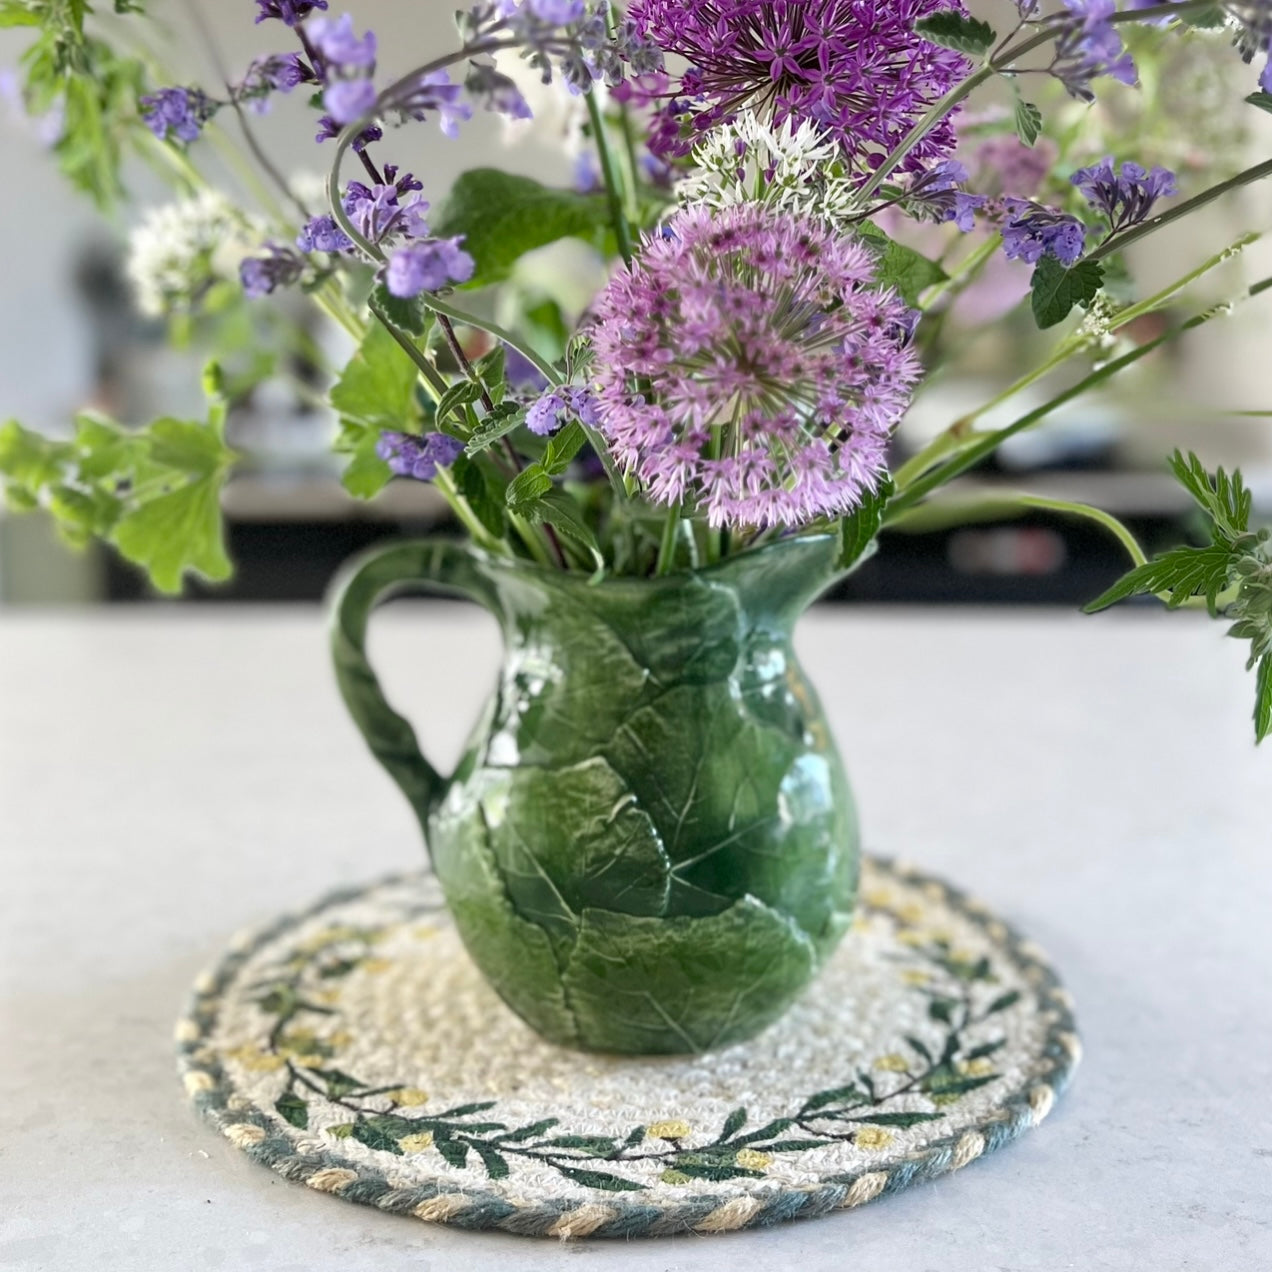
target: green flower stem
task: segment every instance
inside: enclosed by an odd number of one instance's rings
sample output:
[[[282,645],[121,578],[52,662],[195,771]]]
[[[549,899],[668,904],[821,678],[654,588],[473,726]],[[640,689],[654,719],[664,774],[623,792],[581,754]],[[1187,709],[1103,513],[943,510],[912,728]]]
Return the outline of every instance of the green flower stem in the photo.
[[[974,434],[976,440],[948,463],[933,470],[917,480],[890,502],[884,517],[885,524],[890,524],[934,490],[966,472],[994,451],[1008,438],[1037,424],[1060,408],[1167,343],[1217,317],[1231,312],[1232,304],[1226,303],[1208,309],[1154,339],[1103,365],[1076,384],[1004,428],[991,432]],[[1250,299],[1272,289],[1272,276],[1250,287],[1239,300]]]
[[[655,571],[656,577],[663,577],[671,573],[674,567],[676,548],[682,522],[682,510],[679,504],[672,506],[665,520]]]
[[[620,253],[629,266],[632,261],[634,249],[630,226],[624,206],[620,180],[605,121],[594,91],[590,88],[585,95],[593,136],[597,149],[612,221]]]
[[[489,552],[502,556],[511,555],[508,543],[492,535],[481,522],[455,484],[449,470],[440,467],[433,483],[446,500],[455,515],[471,536],[475,544]]]
[[[518,340],[512,333],[485,317],[468,312],[441,299],[432,293],[422,292],[418,299],[433,312],[450,320],[485,332],[520,353],[538,369],[552,385],[558,386],[565,382],[561,372],[532,348]]]
[[[961,104],[979,87],[999,74],[1008,72],[1019,58],[1053,40],[1060,30],[1059,25],[1052,25],[1003,50],[953,88],[928,111],[885,159],[857,195],[857,205],[864,205],[882,185],[917,144],[948,114]],[[1159,18],[1175,18],[1191,12],[1199,12],[1213,8],[1213,0],[1186,0],[1180,3],[1163,3],[1149,8],[1116,13],[1109,18],[1110,23],[1135,22],[1151,22]]]
[[[928,312],[940,300],[950,292],[973,280],[983,267],[994,255],[1001,243],[1001,235],[995,232],[958,264],[953,271],[942,281],[934,284],[921,296],[919,307],[924,312]]]
[[[1272,176],[1272,160],[1268,160],[1245,170],[1230,179],[1216,185],[1125,232],[1110,239],[1087,255],[1086,260],[1097,261],[1121,250],[1164,227],[1189,215],[1193,212],[1234,190]]]
[[[941,500],[910,508],[890,523],[890,529],[918,531],[946,525],[965,524],[971,521],[994,519],[1019,511],[1037,509],[1085,518],[1100,524],[1120,541],[1136,567],[1145,564],[1147,559],[1133,533],[1116,517],[1090,505],[1033,495],[1023,492],[995,492],[974,498]]]

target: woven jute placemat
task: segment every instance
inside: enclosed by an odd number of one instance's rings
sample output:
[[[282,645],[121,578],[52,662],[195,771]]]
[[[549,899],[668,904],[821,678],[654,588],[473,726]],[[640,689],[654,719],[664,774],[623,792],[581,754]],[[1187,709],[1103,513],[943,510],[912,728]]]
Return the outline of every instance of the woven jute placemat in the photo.
[[[460,1227],[556,1237],[626,1237],[735,1230],[848,1208],[967,1165],[1042,1121],[1080,1056],[1070,1000],[1040,951],[978,904],[937,879],[873,859],[865,866],[859,917],[836,955],[797,1006],[756,1039],[704,1056],[632,1059],[574,1052],[544,1042],[503,1005],[469,961],[430,876],[398,877],[330,895],[306,911],[236,939],[222,961],[202,978],[176,1031],[182,1079],[192,1101],[238,1149],[290,1179],[349,1201]]]

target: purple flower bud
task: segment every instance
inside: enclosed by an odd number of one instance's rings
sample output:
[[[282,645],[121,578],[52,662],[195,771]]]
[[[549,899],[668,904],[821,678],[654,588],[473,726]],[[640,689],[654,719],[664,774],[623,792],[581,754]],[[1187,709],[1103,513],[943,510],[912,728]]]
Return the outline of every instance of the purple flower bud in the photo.
[[[273,292],[280,287],[288,286],[298,281],[304,272],[304,260],[290,249],[267,243],[266,248],[268,255],[263,257],[248,258],[242,261],[240,267],[240,279],[245,293],[249,298],[258,299]]]
[[[1122,163],[1120,175],[1115,169],[1111,155],[1099,164],[1084,168],[1073,174],[1071,181],[1087,198],[1089,204],[1108,218],[1110,233],[1116,233],[1142,223],[1148,216],[1159,198],[1174,196],[1178,192],[1174,173],[1159,166],[1147,171],[1141,166],[1130,161]]]
[[[339,81],[329,86],[324,93],[323,103],[326,110],[336,124],[347,126],[373,110],[378,97],[373,82],[368,79]]]
[[[297,238],[296,245],[303,253],[319,252],[334,253],[349,251],[353,246],[352,241],[337,224],[333,216],[328,214],[314,217],[305,226]]]
[[[445,434],[435,432],[422,436],[387,430],[380,436],[376,446],[376,455],[387,463],[394,475],[421,481],[429,481],[436,477],[439,469],[450,467],[464,450],[463,443]]]
[[[377,54],[377,40],[375,34],[369,31],[360,39],[355,36],[352,14],[344,14],[339,19],[319,18],[314,20],[307,29],[311,41],[327,63],[336,68],[370,68],[374,66]]]
[[[259,23],[271,19],[279,20],[289,27],[295,28],[314,10],[327,10],[329,0],[255,0],[259,11],[255,21]]]
[[[1003,202],[1009,217],[1002,230],[1004,254],[1009,259],[1018,259],[1033,265],[1046,255],[1052,255],[1069,267],[1081,258],[1085,247],[1086,227],[1075,217],[1025,200],[1008,199]]]
[[[161,140],[175,139],[188,143],[197,139],[205,122],[216,112],[217,105],[198,89],[172,87],[159,90],[152,94],[141,97],[139,102],[144,120],[154,135]]]
[[[411,244],[396,251],[390,259],[385,274],[386,285],[391,294],[400,298],[411,298],[425,291],[435,291],[448,285],[462,283],[471,279],[475,271],[474,259],[459,247],[462,237],[447,239],[435,239]]]

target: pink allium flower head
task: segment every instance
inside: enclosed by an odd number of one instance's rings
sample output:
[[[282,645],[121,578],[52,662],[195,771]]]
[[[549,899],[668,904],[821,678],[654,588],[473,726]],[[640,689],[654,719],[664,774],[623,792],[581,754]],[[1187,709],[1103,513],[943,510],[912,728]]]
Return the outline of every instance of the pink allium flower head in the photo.
[[[912,314],[895,292],[875,289],[873,259],[865,248],[816,222],[749,203],[713,212],[701,206],[678,213],[662,232],[646,239],[633,266],[618,272],[597,302],[593,343],[601,430],[618,464],[639,477],[651,499],[662,504],[694,502],[715,526],[794,527],[853,509],[884,473],[889,435],[906,410],[921,367],[910,345]]]
[[[746,106],[778,123],[813,121],[840,142],[853,168],[866,176],[936,102],[971,70],[963,54],[933,44],[914,32],[914,22],[942,11],[965,12],[963,0],[633,0],[628,13],[644,36],[690,63],[680,83],[680,96],[664,105],[655,126],[650,149],[663,156],[688,154],[696,135],[732,118]],[[944,119],[909,154],[905,165],[913,171],[952,153],[956,140],[951,116]],[[687,120],[691,136],[681,135]]]

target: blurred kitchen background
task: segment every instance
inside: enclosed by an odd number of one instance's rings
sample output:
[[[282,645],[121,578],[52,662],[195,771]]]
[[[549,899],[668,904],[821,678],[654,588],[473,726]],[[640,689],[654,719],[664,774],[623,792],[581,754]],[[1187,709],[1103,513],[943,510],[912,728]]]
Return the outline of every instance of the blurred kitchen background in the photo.
[[[0,415],[53,434],[65,431],[75,411],[90,405],[128,422],[203,412],[198,353],[172,350],[163,323],[140,313],[125,269],[128,218],[109,225],[67,185],[41,149],[45,124],[25,118],[8,79],[0,83],[0,162],[9,176],[0,215],[5,261],[0,277]],[[1264,513],[1272,516],[1272,421],[1224,413],[1272,409],[1272,297],[1243,308],[1239,321],[1218,321],[1145,360],[1112,394],[1081,400],[1039,431],[1023,434],[972,481],[977,490],[1000,486],[1095,504],[1123,518],[1151,551],[1178,542],[1191,532],[1188,501],[1166,472],[1164,459],[1176,445],[1196,449],[1208,464],[1241,465]],[[343,559],[379,538],[421,533],[437,525],[444,511],[426,487],[399,481],[370,506],[345,495],[328,448],[335,422],[304,391],[305,367],[294,367],[300,386],[279,380],[264,385],[232,422],[232,442],[251,459],[228,487],[229,546],[238,571],[231,585],[189,592],[207,602],[316,600]],[[1127,567],[1118,543],[1090,523],[1042,514],[887,536],[880,552],[844,586],[842,598],[889,602],[1077,604],[1094,596]],[[69,552],[44,518],[0,512],[0,604],[135,602],[153,599],[135,571],[105,551]],[[542,132],[509,136],[497,118],[478,116],[455,142],[424,126],[389,136],[395,157],[424,180],[426,196],[438,200],[458,172],[490,162],[549,181],[572,182],[571,159]],[[903,454],[986,400],[1032,365],[1043,346],[1023,310],[1018,318],[965,343],[953,372],[937,380],[915,406],[898,442]],[[359,26],[376,29],[385,66],[398,72],[453,37],[453,0],[349,0]],[[313,145],[311,118],[299,101],[284,99],[255,125],[279,167],[300,182],[319,179],[331,150]],[[281,26],[254,27],[251,0],[203,0],[201,10],[227,63],[237,69],[285,40]],[[521,283],[580,306],[600,275],[590,250],[574,242],[525,267]],[[167,52],[178,82],[218,83],[184,0],[150,0],[149,9],[167,28]],[[1174,279],[1199,257],[1200,225],[1188,220],[1183,229],[1154,236],[1132,262],[1144,294]],[[1272,192],[1265,184],[1224,202],[1206,222],[1206,255],[1248,230],[1272,229]],[[1272,148],[1272,118],[1239,105],[1255,79],[1230,55],[1218,65],[1238,83],[1222,87],[1210,126],[1230,132],[1223,111],[1241,111],[1251,157]],[[1173,313],[1175,318],[1240,291],[1241,281],[1272,275],[1272,241],[1258,243]],[[140,203],[159,204],[169,196],[140,165],[129,178]],[[27,41],[21,30],[0,31],[0,65],[13,65]],[[1045,398],[1024,393],[988,423],[1006,423]],[[1207,105],[1180,126],[1204,148]],[[344,338],[316,326],[308,334],[338,358]],[[1013,8],[1009,0],[984,0],[979,9],[991,18]],[[1009,300],[1028,273],[1001,281]]]

